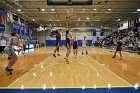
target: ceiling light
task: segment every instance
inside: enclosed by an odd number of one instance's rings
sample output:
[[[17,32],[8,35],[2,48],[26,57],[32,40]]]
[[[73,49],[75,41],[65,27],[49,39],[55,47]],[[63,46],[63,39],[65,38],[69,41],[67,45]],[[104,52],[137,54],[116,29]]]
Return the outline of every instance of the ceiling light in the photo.
[[[117,20],[120,21],[120,19]]]
[[[56,9],[51,9],[53,11]]]
[[[18,12],[22,11],[20,10],[22,9],[17,9]]]
[[[35,19],[32,19],[32,21],[35,21]]]
[[[140,9],[137,9],[138,12],[140,12]]]
[[[89,18],[86,19],[89,20]]]
[[[83,10],[85,10],[84,8]]]
[[[111,11],[111,9],[107,9],[110,11]]]
[[[41,9],[41,11],[45,11],[45,9]]]
[[[96,11],[98,9],[93,9]]]

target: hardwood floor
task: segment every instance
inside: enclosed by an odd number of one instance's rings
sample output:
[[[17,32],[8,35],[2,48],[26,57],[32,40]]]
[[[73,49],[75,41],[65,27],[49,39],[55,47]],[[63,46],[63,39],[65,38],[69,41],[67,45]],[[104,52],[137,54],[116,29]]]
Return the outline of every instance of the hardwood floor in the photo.
[[[0,81],[3,81],[0,84],[1,87],[19,87],[23,86],[27,88],[28,87],[40,87],[47,86],[45,87],[70,88],[78,88],[83,86],[84,87],[90,87],[90,88],[95,86],[98,87],[108,87],[108,85],[110,85],[114,87],[117,87],[132,86],[137,83],[140,83],[140,59],[139,55],[125,52],[123,52],[123,60],[119,60],[119,59],[118,55],[115,59],[111,59],[114,52],[111,50],[92,47],[89,47],[88,50],[89,54],[87,55],[82,55],[81,52],[82,48],[79,48],[78,53],[78,57],[75,59],[72,52],[69,58],[70,64],[66,64],[64,60],[66,48],[61,46],[60,50],[61,56],[55,58],[51,55],[49,54],[53,53],[54,47],[46,47],[48,48],[43,48],[35,50],[33,53],[19,57],[19,61],[14,67],[14,73],[15,74],[11,75],[6,74],[3,70],[6,64],[6,55],[0,56],[1,67],[0,65]]]
[[[35,66],[33,65],[40,63],[40,61],[42,61],[48,57],[49,55],[50,57],[50,53],[43,53],[45,54],[41,53],[39,54],[35,52],[40,51],[38,50],[33,53],[27,54],[28,55],[19,56],[18,61],[14,66],[13,69],[14,67],[13,75],[8,75],[10,74],[6,73],[5,68],[6,67],[8,62],[7,59],[7,55],[3,54],[5,55],[0,55],[0,87],[6,87],[13,82],[23,75],[27,72]]]
[[[134,85],[137,83],[140,83],[140,55],[131,53],[124,52],[122,53],[123,55],[123,60],[119,60],[119,54],[117,54],[117,57],[115,59],[111,58],[113,55],[114,51],[104,49],[96,48],[97,49],[93,50],[94,52],[90,54],[91,57],[96,60],[100,63],[103,64],[110,70],[116,74],[120,77],[124,79],[131,84]],[[100,51],[98,54],[97,51]]]

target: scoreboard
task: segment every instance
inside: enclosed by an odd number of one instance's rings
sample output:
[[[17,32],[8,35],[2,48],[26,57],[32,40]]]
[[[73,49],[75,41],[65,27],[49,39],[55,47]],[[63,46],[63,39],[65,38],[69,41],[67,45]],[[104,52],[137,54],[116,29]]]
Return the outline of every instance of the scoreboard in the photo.
[[[47,4],[50,5],[92,5],[92,0],[47,0]]]

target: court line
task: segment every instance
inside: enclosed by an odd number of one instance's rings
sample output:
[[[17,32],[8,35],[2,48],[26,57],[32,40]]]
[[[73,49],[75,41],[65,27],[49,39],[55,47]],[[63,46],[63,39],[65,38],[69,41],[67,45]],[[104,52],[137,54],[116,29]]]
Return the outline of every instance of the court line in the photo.
[[[111,88],[134,88],[134,86],[111,86]],[[91,87],[86,87],[85,85],[85,89],[91,88],[95,89],[104,88],[108,88],[108,86],[96,86],[96,88],[93,87],[95,86]],[[82,90],[82,86],[80,87],[56,87],[55,85],[55,89],[61,89],[65,88],[69,89],[73,88],[73,89],[77,88],[81,88]],[[0,87],[0,89],[21,89],[21,87]],[[43,89],[43,85],[42,87],[24,87],[24,89]],[[46,90],[49,89],[53,89],[53,87],[47,87],[46,85]],[[140,89],[140,86],[138,86],[139,87]]]
[[[93,59],[92,57],[88,56],[88,57],[94,61],[99,64],[104,68],[117,77],[126,83],[131,86],[134,86],[128,82],[113,72],[107,68],[102,65],[99,61]]]

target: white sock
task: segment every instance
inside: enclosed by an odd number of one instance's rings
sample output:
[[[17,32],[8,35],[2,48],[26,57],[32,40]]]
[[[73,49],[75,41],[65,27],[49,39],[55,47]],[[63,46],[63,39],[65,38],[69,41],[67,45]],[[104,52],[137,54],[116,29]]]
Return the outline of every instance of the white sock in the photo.
[[[66,61],[68,58],[69,57],[65,57]]]
[[[8,69],[12,69],[12,67],[10,66],[8,66]]]

